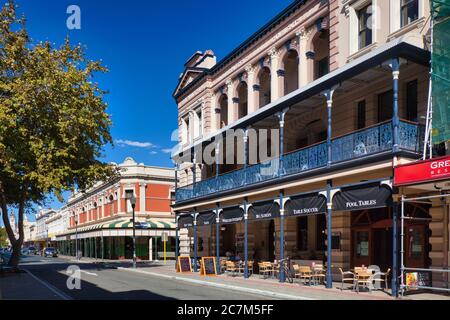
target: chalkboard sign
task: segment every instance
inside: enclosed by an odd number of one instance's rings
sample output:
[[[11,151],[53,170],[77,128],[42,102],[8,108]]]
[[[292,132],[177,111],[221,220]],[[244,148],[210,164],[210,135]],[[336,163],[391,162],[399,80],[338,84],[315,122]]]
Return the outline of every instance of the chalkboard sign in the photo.
[[[177,270],[175,271],[183,273],[192,272],[192,268],[191,261],[190,257],[178,257],[177,268]]]
[[[215,257],[203,257],[201,261],[201,270],[200,275],[207,276],[217,276],[216,263]]]

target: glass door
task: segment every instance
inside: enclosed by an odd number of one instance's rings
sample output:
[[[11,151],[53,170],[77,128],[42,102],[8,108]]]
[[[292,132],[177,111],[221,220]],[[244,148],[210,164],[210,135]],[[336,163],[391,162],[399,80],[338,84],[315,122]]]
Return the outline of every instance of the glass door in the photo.
[[[363,265],[368,266],[370,265],[370,228],[365,228],[363,229],[354,230],[353,233],[353,263],[352,263],[354,267],[358,267]]]

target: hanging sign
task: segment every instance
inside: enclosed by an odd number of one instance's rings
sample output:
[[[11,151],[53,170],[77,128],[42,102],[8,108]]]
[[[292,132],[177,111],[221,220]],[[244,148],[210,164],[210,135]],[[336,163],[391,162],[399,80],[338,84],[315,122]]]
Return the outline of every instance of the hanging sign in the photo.
[[[270,201],[262,202],[253,204],[250,208],[249,211],[249,219],[252,220],[261,220],[279,218],[280,216],[280,209],[279,205],[272,200]]]
[[[317,193],[310,194],[291,197],[289,201],[285,205],[285,216],[300,216],[307,215],[322,214],[327,212],[326,202],[326,198],[324,196]]]
[[[244,211],[242,208],[238,207],[232,207],[230,208],[225,208],[220,215],[220,223],[223,224],[232,224],[242,222],[244,219]]]
[[[399,186],[415,184],[450,179],[450,156],[443,157],[429,160],[427,160],[414,163],[398,166],[394,170],[394,185]]]
[[[392,206],[392,190],[388,187],[378,183],[376,184],[361,185],[343,188],[334,196],[333,201],[334,210],[339,211],[350,211]]]
[[[199,227],[204,226],[208,226],[216,224],[216,213],[213,211],[206,211],[208,212],[199,213],[199,214],[197,217],[197,226]]]
[[[178,222],[178,227],[181,228],[189,228],[193,227],[194,218],[190,215],[186,215],[184,216],[180,216]]]

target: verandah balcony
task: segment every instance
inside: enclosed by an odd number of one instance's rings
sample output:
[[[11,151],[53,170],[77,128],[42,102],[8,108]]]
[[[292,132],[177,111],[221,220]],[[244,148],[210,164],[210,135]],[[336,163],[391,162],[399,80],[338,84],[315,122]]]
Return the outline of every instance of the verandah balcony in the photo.
[[[176,194],[176,202],[182,202],[199,198],[218,193],[249,186],[256,185],[262,182],[272,180],[276,181],[287,176],[327,167],[328,162],[327,143],[325,141],[320,143],[285,154],[281,157],[274,158],[267,161],[230,172],[177,189]],[[392,150],[393,132],[392,122],[388,121],[331,139],[331,164],[343,163],[352,160],[378,154]],[[419,124],[401,120],[399,127],[399,146],[400,150],[418,154],[423,151],[423,146],[425,127]]]

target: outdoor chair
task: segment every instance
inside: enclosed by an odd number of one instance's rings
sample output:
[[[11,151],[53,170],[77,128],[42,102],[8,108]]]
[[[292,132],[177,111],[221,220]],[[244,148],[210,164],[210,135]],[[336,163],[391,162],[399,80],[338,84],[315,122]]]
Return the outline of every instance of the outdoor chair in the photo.
[[[226,271],[227,267],[226,262],[228,261],[225,259],[220,259],[220,272],[222,273]]]
[[[307,280],[308,282],[308,284],[311,285],[311,281],[313,278],[313,274],[311,268],[308,266],[299,266],[300,280],[304,282],[303,283],[304,285]]]
[[[247,264],[248,271],[249,275],[253,275],[253,271],[254,261],[248,261]]]
[[[348,282],[352,284],[352,288],[354,287],[355,279],[355,275],[353,272],[349,271],[343,271],[342,268],[339,268],[339,270],[341,274],[341,291],[345,288],[343,287],[345,282]]]
[[[324,271],[324,266],[321,264],[317,264],[312,267],[313,277],[314,281],[318,281],[318,283],[324,283],[325,281],[326,275]]]
[[[391,270],[390,267],[385,273],[381,272],[376,272],[373,277],[373,280],[375,284],[379,283],[379,287],[381,288],[381,284],[383,281],[385,285],[385,289],[388,290],[388,278],[390,274]]]
[[[234,262],[232,261],[226,261],[226,271],[229,276],[230,274],[234,276],[239,271]]]

